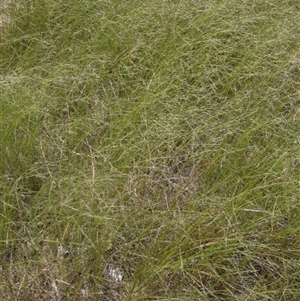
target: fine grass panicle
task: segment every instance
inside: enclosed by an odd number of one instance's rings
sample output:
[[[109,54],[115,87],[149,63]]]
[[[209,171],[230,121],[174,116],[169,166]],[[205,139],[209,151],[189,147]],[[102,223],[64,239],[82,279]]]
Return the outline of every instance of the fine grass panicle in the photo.
[[[0,193],[0,300],[50,300],[183,301],[276,300],[296,301],[300,299],[300,38],[299,32],[300,8],[298,1],[178,0],[151,1],[97,0],[48,1],[40,0],[1,1],[0,20],[0,130]]]

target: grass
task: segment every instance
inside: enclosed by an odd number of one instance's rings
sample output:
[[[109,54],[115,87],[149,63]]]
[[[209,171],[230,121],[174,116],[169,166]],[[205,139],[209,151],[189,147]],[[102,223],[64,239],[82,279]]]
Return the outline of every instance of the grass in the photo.
[[[298,1],[179,0],[123,1],[66,1],[20,0],[6,7],[9,19],[1,29],[0,73],[1,131],[0,290],[3,300],[179,300],[296,300],[300,299],[300,198],[300,64],[299,39],[300,7]]]

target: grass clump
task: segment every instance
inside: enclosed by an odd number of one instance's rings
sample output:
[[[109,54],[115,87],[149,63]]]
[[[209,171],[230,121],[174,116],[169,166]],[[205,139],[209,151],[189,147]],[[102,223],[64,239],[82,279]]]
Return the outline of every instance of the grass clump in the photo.
[[[250,1],[108,1],[21,1],[7,5],[9,19],[2,28],[0,60],[1,138],[0,290],[4,300],[287,300],[298,300],[300,296],[299,226],[300,154],[300,87],[299,83],[300,61],[298,26],[300,17],[298,1],[272,1],[261,3]]]

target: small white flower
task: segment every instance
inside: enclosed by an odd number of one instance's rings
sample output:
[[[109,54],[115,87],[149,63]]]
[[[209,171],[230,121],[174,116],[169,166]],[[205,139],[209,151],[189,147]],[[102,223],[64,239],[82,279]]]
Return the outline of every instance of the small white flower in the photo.
[[[110,266],[108,268],[108,274],[110,278],[116,282],[121,282],[124,276],[124,275],[123,271],[119,268],[114,268]]]
[[[63,257],[64,258],[68,257],[69,253],[70,252],[61,245],[59,245],[57,249],[57,253],[59,257]]]

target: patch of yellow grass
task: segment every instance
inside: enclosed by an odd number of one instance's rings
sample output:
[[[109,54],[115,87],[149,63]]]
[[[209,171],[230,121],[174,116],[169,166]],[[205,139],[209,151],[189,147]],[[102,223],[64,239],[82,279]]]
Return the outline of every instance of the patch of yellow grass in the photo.
[[[10,2],[10,0],[3,0],[1,4],[0,5],[0,31],[4,26],[4,25],[8,23],[9,21],[9,17],[7,13],[8,5]]]

